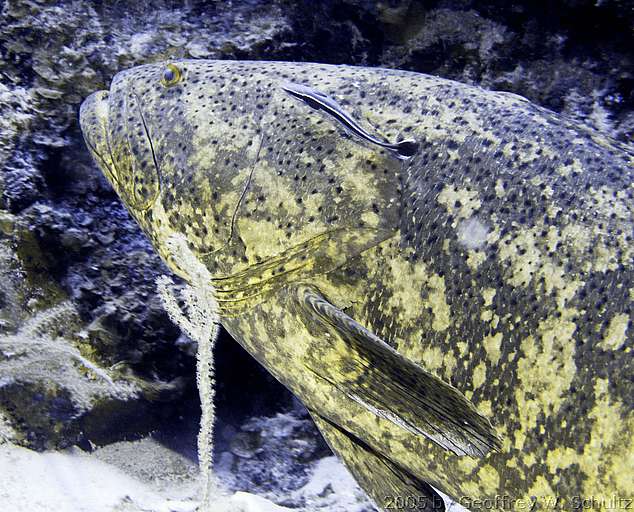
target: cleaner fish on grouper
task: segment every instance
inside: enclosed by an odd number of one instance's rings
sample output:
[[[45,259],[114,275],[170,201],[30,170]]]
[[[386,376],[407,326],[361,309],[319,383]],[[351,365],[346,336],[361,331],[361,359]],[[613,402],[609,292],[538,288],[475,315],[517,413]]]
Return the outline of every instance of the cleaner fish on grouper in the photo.
[[[170,236],[180,235],[213,277],[210,287],[220,307],[222,326],[305,404],[330,446],[381,510],[443,508],[438,489],[472,510],[574,509],[584,498],[610,509],[611,500],[631,498],[634,451],[634,359],[632,354],[634,155],[626,146],[510,93],[495,92],[413,72],[302,63],[185,60],[138,67],[116,74],[109,91],[97,91],[82,103],[81,128],[93,157],[157,250],[175,272],[188,280],[186,268],[168,248]]]

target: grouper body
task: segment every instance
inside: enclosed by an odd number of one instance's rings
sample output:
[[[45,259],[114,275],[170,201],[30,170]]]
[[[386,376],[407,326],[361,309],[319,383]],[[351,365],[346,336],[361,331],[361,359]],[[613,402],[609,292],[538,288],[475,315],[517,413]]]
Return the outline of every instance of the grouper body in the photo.
[[[179,61],[134,68],[117,74],[109,91],[92,94],[82,105],[81,125],[89,149],[135,219],[173,270],[188,280],[186,267],[165,243],[174,234],[186,237],[190,250],[214,276],[209,285],[219,304],[222,324],[231,335],[307,406],[328,442],[379,506],[385,509],[424,508],[415,496],[435,496],[434,487],[471,509],[570,509],[591,498],[596,508],[625,507],[631,495],[634,463],[634,379],[632,355],[634,156],[627,147],[512,94],[490,91],[417,73],[356,67],[268,62]],[[403,160],[346,132],[336,121],[290,97],[282,87],[290,81],[328,94],[363,126],[387,140],[410,138],[418,142],[416,155]],[[465,413],[464,428],[448,416]]]

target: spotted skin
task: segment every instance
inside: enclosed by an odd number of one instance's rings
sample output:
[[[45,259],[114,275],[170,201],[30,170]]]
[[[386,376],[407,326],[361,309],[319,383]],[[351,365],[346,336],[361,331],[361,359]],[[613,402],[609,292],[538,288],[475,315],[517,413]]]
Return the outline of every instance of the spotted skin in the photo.
[[[473,508],[538,509],[573,508],[579,497],[596,498],[599,508],[609,508],[611,497],[629,498],[634,457],[634,360],[632,356],[634,156],[625,146],[511,94],[493,92],[411,72],[312,64],[199,61],[176,62],[182,79],[169,87],[160,82],[165,65],[142,66],[117,74],[109,92],[97,92],[84,102],[80,116],[83,133],[95,159],[163,258],[186,279],[184,268],[166,249],[166,239],[180,232],[212,274],[224,325],[236,340],[307,405],[335,449],[381,508],[389,507],[388,493],[403,492],[374,475],[371,460],[390,461],[416,481],[426,482]],[[316,362],[345,370],[346,355],[343,342],[326,349],[322,333],[298,313],[296,288],[312,285],[330,302],[406,356],[459,389],[496,428],[503,446],[481,458],[457,455],[372,413],[306,367]],[[420,151],[406,163],[346,135],[332,121],[288,97],[281,85],[292,81],[330,95],[367,128],[387,140],[412,138],[420,143]]]

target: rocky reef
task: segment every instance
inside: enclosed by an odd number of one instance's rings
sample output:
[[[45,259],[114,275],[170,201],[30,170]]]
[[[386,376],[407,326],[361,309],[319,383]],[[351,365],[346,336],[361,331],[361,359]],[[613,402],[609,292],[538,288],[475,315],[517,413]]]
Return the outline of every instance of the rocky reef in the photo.
[[[190,2],[106,0],[96,2],[31,0],[6,0],[0,10],[0,372],[0,439],[39,450],[77,445],[88,450],[164,428],[195,423],[197,413],[193,352],[195,348],[170,322],[156,295],[155,278],[168,272],[90,159],[78,129],[77,112],[82,99],[94,90],[106,88],[116,71],[139,64],[175,58],[201,58],[312,61],[410,69],[519,94],[632,145],[634,137],[634,72],[632,46],[634,7],[624,0],[569,0],[518,2],[454,0],[422,2],[411,0],[324,0],[319,2],[283,0]],[[242,476],[234,486],[269,494],[294,490],[306,483],[299,465],[322,458],[328,451],[306,415],[291,396],[225,335],[217,347],[219,453],[222,466]],[[285,464],[265,459],[273,453],[284,453]],[[271,450],[259,450],[264,435]]]

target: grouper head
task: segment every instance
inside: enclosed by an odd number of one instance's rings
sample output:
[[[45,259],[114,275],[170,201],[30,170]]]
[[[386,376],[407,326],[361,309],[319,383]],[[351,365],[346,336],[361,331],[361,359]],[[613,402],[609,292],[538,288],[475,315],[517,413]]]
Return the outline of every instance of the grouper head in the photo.
[[[429,491],[427,484],[460,501],[467,496],[472,510],[559,508],[573,510],[576,496],[626,496],[631,488],[632,414],[632,282],[633,156],[630,150],[606,137],[518,97],[405,71],[300,63],[213,61],[175,61],[135,68],[116,75],[108,92],[99,92],[87,99],[80,112],[82,130],[95,160],[162,257],[182,278],[198,282],[188,260],[204,264],[225,329],[308,407],[325,436],[364,487],[386,510],[400,506],[385,500]],[[510,498],[511,506],[481,499]],[[170,241],[177,237],[182,253]]]
[[[95,160],[126,205],[172,268],[182,275],[182,269],[165,249],[164,240],[175,233],[184,235],[192,249],[216,276],[230,276],[243,271],[258,274],[258,281],[297,272],[319,271],[384,240],[394,234],[398,214],[399,172],[405,163],[383,148],[345,137],[341,126],[293,98],[283,88],[289,82],[310,84],[339,97],[360,96],[354,84],[325,72],[308,74],[308,68],[293,64],[181,61],[136,67],[116,74],[109,91],[99,91],[87,98],[81,108],[80,121],[86,142]],[[387,111],[365,126],[385,126],[384,138],[397,138],[397,131],[390,123]],[[307,259],[306,253],[319,254],[320,268],[316,270],[316,258]]]

